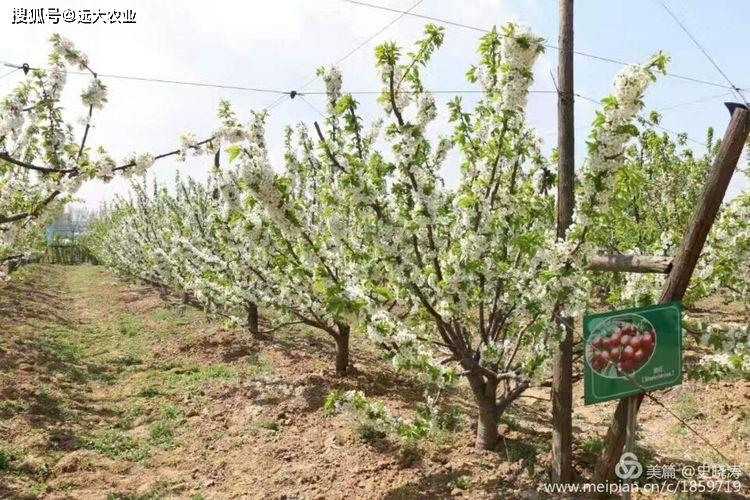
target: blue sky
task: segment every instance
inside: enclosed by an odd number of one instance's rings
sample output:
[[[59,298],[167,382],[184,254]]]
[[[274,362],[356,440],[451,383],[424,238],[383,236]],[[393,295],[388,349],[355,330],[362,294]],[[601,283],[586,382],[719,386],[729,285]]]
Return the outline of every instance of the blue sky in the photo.
[[[229,2],[183,1],[179,2],[153,1],[95,2],[101,10],[130,8],[138,12],[136,25],[11,25],[12,9],[22,4],[5,2],[0,8],[0,60],[43,66],[48,48],[47,39],[55,30],[71,39],[90,56],[93,69],[101,73],[117,74],[286,90],[298,89],[313,77],[317,67],[336,61],[399,15],[335,0],[292,0]],[[109,105],[95,116],[91,144],[104,144],[118,159],[133,151],[158,153],[174,149],[181,134],[189,131],[205,137],[216,127],[215,113],[219,99],[229,99],[242,116],[271,104],[277,97],[271,94],[104,79],[110,88]],[[625,61],[641,62],[660,49],[672,57],[668,71],[724,85],[725,81],[656,0],[576,0],[576,50]],[[750,1],[665,0],[737,86],[750,88],[750,76],[743,34],[750,11]],[[662,125],[702,142],[710,125],[722,135],[729,117],[721,102],[734,99],[727,89],[663,76],[650,90],[647,99],[648,109],[665,109]],[[522,22],[553,44],[557,43],[558,3],[554,0],[423,0],[413,12],[485,28],[511,21]],[[475,59],[479,32],[446,25],[445,44],[424,74],[428,88],[435,90],[471,89],[463,76]],[[388,38],[408,47],[421,33],[426,20],[406,16],[340,64],[346,90],[380,90],[373,63],[373,48]],[[272,112],[267,133],[275,166],[280,169],[282,132],[284,125],[321,119],[317,113],[301,99],[283,101]],[[619,65],[576,56],[576,92],[597,99],[607,95]],[[536,93],[530,97],[529,118],[549,148],[554,146],[556,125],[556,96]],[[177,170],[202,178],[210,161],[190,160],[184,164],[170,160],[158,163],[150,175],[168,183]],[[91,206],[127,190],[127,182],[118,180],[106,185],[94,181],[81,188],[80,197]],[[584,140],[596,106],[580,98],[576,104],[577,164],[584,160]],[[556,69],[557,52],[549,49],[536,66],[536,90],[554,89],[550,74]],[[76,98],[86,80],[72,75],[65,105],[72,119],[84,114]],[[359,96],[366,119],[380,114],[374,95]],[[405,11],[417,0],[371,0],[378,4]],[[61,1],[54,6],[75,9],[92,8],[91,1]],[[0,81],[0,93],[5,93],[18,78],[18,72]],[[435,134],[448,132],[443,111],[434,127]],[[748,182],[737,175],[729,194],[736,194]],[[457,164],[447,164],[445,174],[449,182],[456,179]],[[310,95],[307,100],[318,109],[324,109],[323,97]],[[49,3],[29,2],[24,7],[49,7]],[[319,79],[306,90],[323,90]],[[438,101],[444,103],[452,96],[440,95]]]

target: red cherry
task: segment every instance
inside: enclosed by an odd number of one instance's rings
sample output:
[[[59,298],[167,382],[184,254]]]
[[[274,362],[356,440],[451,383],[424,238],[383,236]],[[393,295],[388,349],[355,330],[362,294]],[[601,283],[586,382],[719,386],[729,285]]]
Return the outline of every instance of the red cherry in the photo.
[[[620,340],[620,344],[623,346],[629,345],[631,340],[631,338],[630,336],[626,334],[627,335],[623,335]]]
[[[610,359],[611,359],[610,352],[606,351],[601,351],[600,355],[600,359],[606,364],[609,363]]]
[[[628,345],[623,347],[621,355],[621,359],[625,360],[629,360],[632,359],[634,352],[632,346]]]
[[[640,350],[642,350],[644,354],[644,359],[648,359],[651,355],[653,353],[654,347],[651,345],[644,345],[642,346],[641,346]]]
[[[638,349],[634,352],[633,357],[634,360],[639,362],[643,360],[645,356],[645,354],[643,350],[642,349]]]
[[[631,372],[632,371],[634,367],[634,363],[630,360],[626,360],[621,363],[621,367],[620,371],[627,373]]]
[[[608,353],[610,358],[615,361],[620,359],[621,353],[620,348],[618,347],[613,347],[609,353]]]
[[[620,333],[616,332],[610,337],[609,342],[609,346],[612,347],[616,347],[620,346],[622,337]]]
[[[632,337],[630,341],[630,345],[636,350],[640,348],[642,345],[643,338],[641,335],[637,335],[633,337]]]
[[[640,346],[645,349],[649,350],[653,350],[654,344],[655,344],[654,339],[648,332],[641,337],[641,341]]]
[[[600,349],[603,347],[603,339],[600,337],[593,342],[593,346]]]

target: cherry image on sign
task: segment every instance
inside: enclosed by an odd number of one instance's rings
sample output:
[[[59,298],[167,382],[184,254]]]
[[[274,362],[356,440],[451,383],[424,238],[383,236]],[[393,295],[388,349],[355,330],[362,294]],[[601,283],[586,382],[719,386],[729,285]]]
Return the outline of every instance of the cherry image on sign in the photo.
[[[584,368],[584,396],[586,405],[625,397],[638,393],[679,384],[682,379],[682,366],[681,303],[675,302],[669,304],[590,315],[584,318],[585,359]]]
[[[591,336],[587,345],[587,359],[593,370],[605,377],[620,377],[637,372],[652,356],[656,342],[656,332],[648,320],[635,316],[619,319],[614,319],[602,326],[610,327],[606,329],[600,329],[597,335]]]

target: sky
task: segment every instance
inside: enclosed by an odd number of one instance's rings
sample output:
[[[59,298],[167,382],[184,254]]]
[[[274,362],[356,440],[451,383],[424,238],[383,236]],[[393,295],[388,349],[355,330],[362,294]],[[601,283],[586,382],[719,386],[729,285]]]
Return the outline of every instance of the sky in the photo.
[[[427,20],[398,14],[337,0],[214,1],[184,0],[57,1],[53,5],[61,9],[135,10],[136,24],[103,24],[13,25],[13,8],[48,8],[51,2],[0,1],[0,61],[44,67],[49,49],[48,37],[55,32],[71,39],[90,58],[91,66],[98,73],[289,91],[323,91],[323,82],[314,78],[316,68],[337,62],[344,75],[344,91],[378,91],[381,87],[374,65],[374,46],[390,39],[408,49],[420,37]],[[730,118],[722,102],[739,99],[731,94],[725,79],[656,0],[575,0],[575,50],[627,62],[643,62],[660,50],[671,56],[668,72],[714,83],[710,85],[672,76],[662,77],[647,91],[647,110],[662,110],[664,128],[687,133],[696,152],[703,152],[707,127],[714,127],[721,137]],[[228,99],[242,119],[276,101],[279,94],[102,78],[109,90],[109,103],[94,115],[89,145],[102,145],[118,160],[133,152],[158,154],[176,149],[181,135],[188,132],[207,138],[218,126],[216,115],[219,100]],[[750,18],[750,1],[664,0],[737,88],[750,87],[750,68],[746,63],[745,20]],[[422,0],[411,12],[485,29],[511,21],[524,23],[554,46],[558,37],[558,1],[551,0]],[[459,91],[478,88],[466,82],[465,73],[477,60],[478,30],[446,25],[445,42],[423,74],[427,89]],[[283,127],[322,119],[316,110],[326,110],[323,95],[309,95],[302,99],[285,98],[271,110],[266,136],[274,168],[283,169]],[[575,56],[575,86],[577,94],[598,100],[611,93],[611,84],[620,65],[582,56]],[[556,142],[556,95],[542,93],[529,96],[528,117],[549,150]],[[169,184],[177,173],[204,179],[212,159],[189,159],[183,163],[170,158],[157,162],[148,177]],[[128,191],[128,180],[117,179],[107,184],[89,180],[78,193],[80,203],[91,208]],[[579,97],[576,102],[576,164],[585,160],[585,140],[597,105]],[[534,90],[553,90],[558,52],[549,48],[535,66]],[[67,118],[74,123],[85,111],[78,97],[88,79],[71,74],[63,104]],[[435,95],[441,110],[431,132],[436,135],[450,133],[445,105],[454,94]],[[366,121],[383,115],[374,94],[357,95]],[[450,155],[443,172],[449,186],[458,180],[458,155]],[[404,11],[413,6],[417,0],[364,0],[372,3]],[[0,96],[10,91],[23,75],[19,70],[0,80]],[[739,172],[733,181],[728,196],[734,196],[750,184]],[[391,26],[354,52],[350,52],[392,22]],[[466,93],[463,101],[468,105],[477,97]],[[11,70],[0,63],[0,77]]]

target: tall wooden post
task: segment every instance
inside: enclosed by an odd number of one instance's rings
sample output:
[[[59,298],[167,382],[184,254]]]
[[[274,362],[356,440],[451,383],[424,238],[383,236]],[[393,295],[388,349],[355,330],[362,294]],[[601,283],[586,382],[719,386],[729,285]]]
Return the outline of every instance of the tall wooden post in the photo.
[[[558,76],[559,83],[558,96],[558,161],[557,236],[564,239],[571,223],[575,205],[574,188],[575,173],[574,160],[574,75],[573,44],[574,0],[560,0],[559,49]],[[552,477],[555,482],[568,483],[572,478],[572,365],[573,327],[572,318],[560,318],[559,322],[565,334],[555,357],[551,396],[553,424],[552,429],[552,444],[553,458]]]
[[[673,262],[673,267],[666,281],[661,302],[666,303],[683,298],[708,235],[720,208],[750,130],[750,114],[744,106],[732,104],[728,105],[732,116],[722,143],[716,156],[699,203],[696,208],[681,246]],[[627,398],[619,401],[605,439],[605,447],[598,461],[594,476],[594,482],[605,482],[613,477],[615,467],[620,458],[626,436],[628,407]],[[644,395],[634,396],[633,410],[637,413]]]

